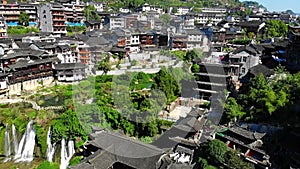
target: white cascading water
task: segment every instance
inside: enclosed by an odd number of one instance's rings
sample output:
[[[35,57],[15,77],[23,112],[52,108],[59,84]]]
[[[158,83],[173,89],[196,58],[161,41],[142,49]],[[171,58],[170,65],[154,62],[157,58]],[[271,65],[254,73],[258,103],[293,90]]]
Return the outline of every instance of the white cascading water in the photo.
[[[26,132],[25,132],[19,145],[18,152],[15,157],[16,160],[17,158],[16,162],[31,162],[33,159],[33,155],[35,144],[35,138],[36,134],[34,129],[33,126],[33,121],[31,120],[27,125]]]
[[[71,140],[68,141],[68,146],[66,147],[65,139],[63,138],[61,141],[61,158],[60,169],[66,169],[69,164],[70,159],[71,159],[75,152],[74,147],[74,142]],[[68,152],[67,150],[68,147]]]
[[[51,144],[51,129],[50,126],[47,134],[47,150],[46,155],[47,161],[52,162],[53,160],[53,156],[55,151],[55,147],[56,143]]]
[[[9,133],[8,124],[6,124],[5,139],[5,157],[4,162],[6,162],[10,160],[11,150],[10,136]]]
[[[16,155],[18,151],[18,140],[15,126],[14,125],[13,123],[12,125],[12,130],[13,140],[14,154]]]
[[[25,140],[25,139],[26,134],[25,136],[26,133],[24,133],[18,146],[18,148],[17,152],[14,157],[14,159],[17,159],[21,157],[24,144]]]

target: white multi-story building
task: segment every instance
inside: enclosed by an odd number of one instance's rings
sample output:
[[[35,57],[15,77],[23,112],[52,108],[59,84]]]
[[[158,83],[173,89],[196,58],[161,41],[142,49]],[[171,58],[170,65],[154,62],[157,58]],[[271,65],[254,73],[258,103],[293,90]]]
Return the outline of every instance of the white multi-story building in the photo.
[[[226,12],[227,10],[223,8],[201,8],[202,12],[195,16],[195,20],[197,23],[204,24],[209,23],[207,22],[214,23],[218,23],[223,20],[226,19]]]
[[[104,11],[106,7],[106,3],[102,2],[103,3],[93,2],[88,2],[87,5],[93,5],[96,9],[97,12],[103,12]]]
[[[0,17],[0,38],[7,38],[7,27],[6,22],[4,17]]]
[[[223,13],[223,14],[227,12],[227,9],[223,8],[201,8],[202,13]]]
[[[142,7],[142,12],[147,12],[154,11],[159,13],[162,14],[164,13],[164,11],[162,7],[149,5],[150,4],[145,3]]]
[[[177,8],[177,13],[175,14],[180,15],[184,15],[190,12],[191,10],[191,8],[190,7],[186,7],[182,6]]]
[[[218,23],[222,21],[224,19],[226,19],[226,15],[225,14],[221,14],[207,13],[202,13],[198,14],[196,17],[195,15],[195,20],[197,23],[204,24],[209,23],[207,22],[214,23]]]
[[[125,28],[125,18],[120,16],[110,16],[110,20],[109,25],[110,30],[118,28]]]

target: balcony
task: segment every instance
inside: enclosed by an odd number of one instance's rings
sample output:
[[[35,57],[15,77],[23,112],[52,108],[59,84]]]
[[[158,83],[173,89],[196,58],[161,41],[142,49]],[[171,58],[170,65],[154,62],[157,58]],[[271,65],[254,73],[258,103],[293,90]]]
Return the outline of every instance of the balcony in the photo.
[[[6,20],[9,21],[18,21],[19,20],[18,17],[6,17]]]
[[[64,24],[55,24],[52,26],[57,27],[66,27],[66,25]]]
[[[18,15],[21,13],[18,11],[0,11],[0,14],[7,15]]]
[[[178,42],[187,42],[189,40],[186,38],[174,38],[173,41]]]
[[[185,44],[181,44],[175,43],[177,44],[173,44],[173,47],[180,48],[186,48],[188,46]]]
[[[59,18],[55,17],[54,16],[53,21],[65,21],[65,19],[63,18]]]
[[[64,12],[53,12],[52,15],[55,16],[63,16],[64,14]]]
[[[37,12],[34,10],[24,10],[26,11],[21,10],[21,11],[26,13],[29,14],[35,14]]]

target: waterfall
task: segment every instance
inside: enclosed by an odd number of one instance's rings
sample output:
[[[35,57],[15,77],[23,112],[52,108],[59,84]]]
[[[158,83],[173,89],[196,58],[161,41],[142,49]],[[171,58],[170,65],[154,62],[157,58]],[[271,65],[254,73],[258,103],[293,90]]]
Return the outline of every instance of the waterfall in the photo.
[[[48,161],[51,162],[53,161],[53,156],[55,151],[55,147],[56,143],[52,144],[51,143],[51,129],[50,126],[47,134],[47,149],[46,156]]]
[[[68,145],[67,147],[66,149],[66,145],[64,137],[61,141],[61,160],[60,169],[66,169],[69,164],[70,159],[71,159],[75,152],[74,147],[74,142],[71,140],[68,141]],[[68,148],[68,152],[67,154],[67,149]]]
[[[17,159],[16,162],[31,162],[33,159],[33,155],[35,144],[35,138],[36,134],[34,129],[33,126],[33,121],[31,120],[27,125],[26,131],[25,132],[21,140],[19,145],[17,155],[16,153],[15,159]]]
[[[16,131],[16,129],[13,123],[12,126],[12,130],[13,140],[14,154],[16,155],[18,151],[18,141]]]
[[[6,157],[4,161],[5,162],[9,161],[10,160],[11,150],[11,145],[9,131],[8,124],[6,124],[5,139],[5,157]]]
[[[19,146],[18,144],[18,149],[16,155],[15,153],[14,159],[17,159],[21,157],[24,143],[25,141],[25,133],[24,133],[21,140]]]

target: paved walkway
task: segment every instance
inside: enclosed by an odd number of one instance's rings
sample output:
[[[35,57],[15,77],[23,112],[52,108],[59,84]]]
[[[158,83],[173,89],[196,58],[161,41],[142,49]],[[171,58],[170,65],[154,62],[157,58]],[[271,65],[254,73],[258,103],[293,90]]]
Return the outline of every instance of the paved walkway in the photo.
[[[19,103],[23,102],[31,104],[33,109],[38,110],[64,110],[64,106],[53,106],[43,107],[39,106],[36,102],[31,100],[15,99],[1,99],[0,102],[0,104],[10,104]]]

